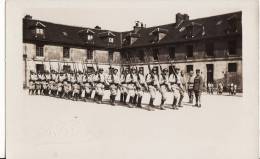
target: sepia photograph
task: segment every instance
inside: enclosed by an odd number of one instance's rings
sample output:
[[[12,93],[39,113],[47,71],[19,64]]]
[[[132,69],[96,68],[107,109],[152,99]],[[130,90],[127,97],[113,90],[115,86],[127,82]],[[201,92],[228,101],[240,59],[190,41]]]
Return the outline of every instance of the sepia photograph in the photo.
[[[193,1],[121,1],[54,1],[37,1],[11,0],[6,2],[6,142],[6,158],[47,158],[138,159],[156,159],[161,158],[168,159],[231,159],[258,158],[258,33],[258,2],[253,0],[249,1],[211,2],[201,0],[197,3]]]

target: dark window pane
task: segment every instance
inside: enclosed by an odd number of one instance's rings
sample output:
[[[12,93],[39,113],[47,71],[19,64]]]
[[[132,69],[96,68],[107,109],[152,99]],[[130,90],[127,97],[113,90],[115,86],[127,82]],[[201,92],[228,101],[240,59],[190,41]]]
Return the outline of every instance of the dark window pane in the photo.
[[[187,57],[193,57],[193,46],[191,45],[189,45],[186,47],[187,51]]]
[[[209,56],[214,56],[214,43],[213,42],[210,42],[206,43],[206,48],[205,46],[206,51],[206,55]]]
[[[70,56],[70,48],[66,47],[63,47],[63,57],[65,58],[69,58]]]
[[[44,71],[44,65],[42,64],[36,64],[36,72],[39,73],[43,73]]]
[[[89,60],[93,60],[93,50],[87,50],[87,59]]]
[[[169,55],[170,59],[174,59],[175,57],[175,47],[170,47],[169,50]]]
[[[236,51],[237,45],[236,40],[232,40],[228,42],[228,50],[230,55],[236,55]]]
[[[188,73],[191,71],[193,71],[193,65],[186,65],[187,74]]]
[[[235,63],[229,63],[228,66],[228,72],[237,72],[237,64]]]
[[[158,60],[159,51],[158,48],[154,48],[156,49],[153,49],[153,58],[155,61],[159,61]]]
[[[41,56],[42,58],[43,54],[43,46],[41,45],[36,45],[36,56]]]

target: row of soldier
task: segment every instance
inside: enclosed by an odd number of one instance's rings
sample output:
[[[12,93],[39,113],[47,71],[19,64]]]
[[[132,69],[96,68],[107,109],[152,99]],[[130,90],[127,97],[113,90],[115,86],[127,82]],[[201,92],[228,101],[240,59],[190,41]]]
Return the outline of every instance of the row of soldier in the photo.
[[[111,105],[116,105],[115,100],[118,93],[120,94],[120,103],[126,104],[130,107],[142,107],[142,99],[145,92],[149,92],[150,96],[150,102],[149,100],[148,110],[153,110],[157,92],[160,92],[161,98],[160,109],[165,109],[164,105],[167,98],[167,93],[171,92],[173,101],[172,102],[172,108],[177,109],[182,106],[182,101],[184,97],[184,94],[187,90],[189,98],[189,102],[192,103],[195,95],[196,101],[194,106],[201,107],[201,93],[203,89],[203,81],[199,69],[196,70],[196,75],[194,76],[192,70],[189,74],[189,78],[186,82],[183,71],[178,68],[174,69],[173,73],[169,73],[168,68],[162,69],[161,74],[158,75],[156,69],[152,68],[146,76],[142,70],[137,70],[137,68],[133,67],[126,69],[119,73],[118,69],[110,67],[107,75],[102,68],[98,68],[97,71],[93,70],[83,71],[55,71],[55,70],[40,72],[37,73],[30,70],[29,89],[29,94],[46,95],[75,100],[91,100],[92,93],[94,93],[94,101],[101,104],[103,99],[105,88],[108,87],[110,91],[110,101]]]

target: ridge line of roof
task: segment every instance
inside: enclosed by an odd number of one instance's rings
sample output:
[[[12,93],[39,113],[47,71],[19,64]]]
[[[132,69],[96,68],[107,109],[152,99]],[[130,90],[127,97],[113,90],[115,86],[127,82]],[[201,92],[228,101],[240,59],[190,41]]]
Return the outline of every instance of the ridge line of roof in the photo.
[[[86,29],[96,30],[105,31],[109,31],[114,32],[120,34],[131,32],[133,30],[124,31],[118,32],[120,31],[116,31],[105,29],[98,29],[87,27],[81,26],[71,25],[56,23],[42,20],[36,19],[29,19],[30,21],[37,21],[51,24],[55,25],[59,25],[69,27],[79,28]],[[216,17],[223,16],[231,14],[238,14],[243,12],[241,11],[238,11],[234,12],[228,13],[216,15],[205,17],[193,19],[188,20],[190,21],[194,21],[204,19],[212,18]],[[170,23],[161,25],[157,25],[149,27],[145,27],[145,29],[149,29],[158,27],[163,26],[173,25],[177,23],[176,22],[174,23]],[[24,19],[24,20],[28,20],[28,19]]]

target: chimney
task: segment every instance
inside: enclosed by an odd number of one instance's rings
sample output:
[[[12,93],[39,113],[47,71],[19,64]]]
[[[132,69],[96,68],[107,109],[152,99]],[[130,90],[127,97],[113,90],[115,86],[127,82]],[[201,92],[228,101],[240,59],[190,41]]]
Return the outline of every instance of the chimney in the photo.
[[[134,28],[133,26],[134,33],[136,33],[143,28],[144,28],[144,24],[142,22],[138,21],[136,21],[135,24]]]
[[[101,27],[97,25],[97,27],[96,25],[94,29],[99,30],[101,30]]]
[[[177,13],[176,16],[176,23],[178,26],[181,22],[185,21],[188,21],[189,20],[189,16],[190,15],[186,14]]]
[[[32,18],[32,16],[30,15],[25,15],[24,19],[26,19],[31,20]]]

